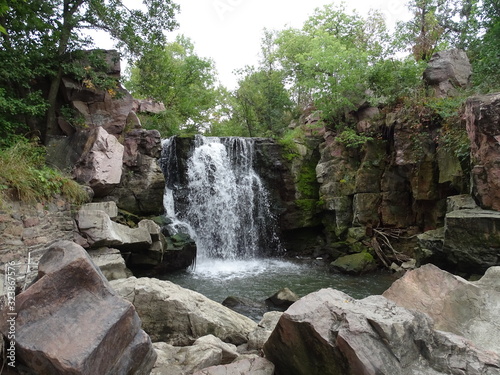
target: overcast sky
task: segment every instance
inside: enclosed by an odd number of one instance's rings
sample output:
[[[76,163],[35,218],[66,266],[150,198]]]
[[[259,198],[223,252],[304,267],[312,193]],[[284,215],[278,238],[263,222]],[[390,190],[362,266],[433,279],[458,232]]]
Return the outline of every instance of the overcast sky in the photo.
[[[177,32],[181,33],[190,38],[195,43],[195,50],[199,56],[211,58],[215,61],[221,83],[229,88],[234,88],[236,84],[236,78],[233,74],[233,70],[242,68],[246,65],[257,64],[263,28],[281,30],[286,26],[301,27],[306,19],[312,14],[316,8],[335,2],[331,0],[190,0],[177,0],[176,3],[180,5],[181,11],[177,18],[180,26]],[[348,9],[354,9],[364,15],[371,9],[378,9],[382,11],[388,24],[392,25],[398,20],[408,18],[404,0],[351,0],[345,3]]]
[[[199,56],[213,59],[216,65],[220,82],[230,89],[235,89],[237,82],[234,70],[243,68],[247,65],[254,65],[258,62],[262,32],[264,28],[272,30],[281,30],[287,26],[301,27],[306,19],[311,16],[316,8],[333,3],[340,3],[340,1],[314,0],[173,0],[182,8],[177,17],[179,28],[169,36],[171,41],[175,38],[175,34],[180,33],[190,38],[195,46],[195,51]],[[409,18],[406,9],[406,0],[350,0],[346,3],[347,9],[354,9],[364,15],[371,9],[381,10],[385,16],[388,25],[394,25],[396,21]],[[103,38],[97,38],[102,40],[97,45],[102,48],[112,48],[112,44],[103,42]],[[134,7],[138,5],[139,0],[125,0],[128,6]]]

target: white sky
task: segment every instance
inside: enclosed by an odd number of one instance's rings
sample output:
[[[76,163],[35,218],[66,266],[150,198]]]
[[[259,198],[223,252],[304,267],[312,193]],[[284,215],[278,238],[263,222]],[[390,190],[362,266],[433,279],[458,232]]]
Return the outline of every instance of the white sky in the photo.
[[[190,38],[194,43],[196,52],[199,56],[211,58],[215,61],[221,83],[230,89],[235,88],[237,82],[233,71],[242,68],[246,65],[253,65],[257,63],[259,56],[263,28],[281,30],[286,26],[301,27],[308,17],[312,15],[315,9],[324,5],[334,3],[340,3],[341,0],[174,0],[182,8],[177,17],[180,27],[176,32],[181,33]],[[371,9],[381,10],[385,16],[388,25],[394,25],[396,21],[408,18],[405,0],[351,0],[346,3],[347,9],[354,9],[364,15]]]
[[[280,30],[288,26],[300,28],[308,17],[312,15],[315,9],[324,5],[334,3],[340,3],[341,0],[172,0],[180,6],[181,10],[176,19],[181,26],[168,37],[172,41],[178,33],[182,34],[190,38],[195,46],[195,53],[201,57],[214,59],[220,82],[229,89],[236,89],[237,77],[233,72],[246,66],[257,64],[259,57],[261,40],[264,28],[272,30]],[[382,11],[389,26],[393,26],[397,20],[408,19],[405,0],[350,0],[345,2],[348,10],[354,9],[364,16],[370,9],[377,9]],[[97,43],[99,48],[112,48],[112,44],[100,36]],[[131,8],[139,6],[139,0],[124,0]]]

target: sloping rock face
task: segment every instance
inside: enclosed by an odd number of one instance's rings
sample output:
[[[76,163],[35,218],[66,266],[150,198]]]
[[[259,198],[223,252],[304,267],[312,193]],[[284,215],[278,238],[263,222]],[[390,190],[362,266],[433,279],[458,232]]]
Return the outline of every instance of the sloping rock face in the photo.
[[[36,282],[16,297],[16,354],[18,359],[38,375],[75,374],[109,374],[149,374],[157,357],[149,338],[141,328],[141,322],[132,305],[118,296],[110,286],[100,271],[94,266],[84,249],[70,241],[61,241],[54,244],[40,260],[38,278]],[[5,336],[9,332],[7,311],[3,311],[0,329]]]
[[[423,77],[427,84],[433,88],[436,96],[441,97],[446,97],[455,94],[458,88],[464,88],[468,86],[472,71],[472,67],[466,54],[465,51],[457,49],[436,52],[429,61],[428,66],[424,72]]]
[[[469,282],[429,264],[409,272],[402,278],[397,281],[382,295],[400,306],[425,313],[435,321],[435,329],[451,332],[471,340],[476,346],[485,350],[490,350],[500,353],[500,316],[497,311],[500,304],[500,267],[491,267],[478,282]]]
[[[500,150],[499,146],[500,138],[500,93],[486,95],[469,98],[466,103],[466,108],[465,112],[468,136],[471,142],[472,176],[473,184],[473,194],[482,208],[500,211]]]
[[[134,305],[143,323],[144,330],[149,333],[154,341],[162,341],[172,345],[186,346],[200,337],[211,334],[219,338],[223,341],[238,345],[248,341],[248,334],[256,328],[256,323],[249,319],[211,300],[196,292],[190,291],[170,282],[151,278],[139,278],[131,277],[127,279],[115,280],[111,282],[112,287],[122,296]]]
[[[454,334],[435,330],[431,319],[424,314],[400,307],[382,296],[373,296],[360,300],[356,300],[341,292],[331,289],[324,289],[304,297],[289,308],[282,316],[276,328],[264,347],[265,357],[276,365],[276,375],[355,375],[364,374],[411,375],[466,374],[470,375],[489,374],[500,374],[500,358],[496,353],[484,351],[476,347],[469,341]]]

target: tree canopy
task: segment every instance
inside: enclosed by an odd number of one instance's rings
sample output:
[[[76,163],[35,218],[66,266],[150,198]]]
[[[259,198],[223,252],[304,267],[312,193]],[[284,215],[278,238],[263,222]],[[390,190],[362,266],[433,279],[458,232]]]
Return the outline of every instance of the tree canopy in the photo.
[[[40,133],[42,137],[56,132],[56,102],[62,75],[72,69],[72,57],[78,51],[92,46],[92,39],[85,32],[89,29],[107,33],[118,42],[118,47],[131,58],[139,57],[153,45],[162,44],[165,40],[165,32],[173,29],[177,25],[174,17],[179,7],[169,0],[143,0],[144,9],[130,9],[120,0],[14,0],[0,3],[0,23],[2,34],[0,48],[0,57],[5,68],[0,75],[0,135],[10,135],[14,129],[23,125],[31,127],[31,131]],[[47,119],[44,126],[39,126],[43,117]]]

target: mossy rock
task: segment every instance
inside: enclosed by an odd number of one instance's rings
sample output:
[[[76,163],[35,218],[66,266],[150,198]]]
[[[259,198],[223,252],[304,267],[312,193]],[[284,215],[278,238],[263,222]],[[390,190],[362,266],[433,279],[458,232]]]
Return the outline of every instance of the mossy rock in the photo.
[[[377,265],[375,260],[371,254],[366,251],[362,251],[364,252],[344,256],[340,257],[330,264],[332,270],[344,273],[355,275],[360,275],[376,269]]]

